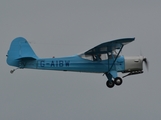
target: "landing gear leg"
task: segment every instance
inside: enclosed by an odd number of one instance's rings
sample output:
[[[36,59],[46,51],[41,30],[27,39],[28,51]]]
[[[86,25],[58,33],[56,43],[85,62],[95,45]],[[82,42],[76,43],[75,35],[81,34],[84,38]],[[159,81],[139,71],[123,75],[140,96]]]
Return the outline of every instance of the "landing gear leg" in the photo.
[[[110,88],[113,88],[115,84],[113,80],[112,79],[112,75],[109,73],[105,73],[105,74],[108,79],[107,83],[106,81],[106,86]]]
[[[27,61],[20,60],[17,68],[16,68],[12,70],[10,70],[10,73],[13,74],[17,69],[21,69],[25,68],[25,66],[27,63]]]
[[[14,72],[15,71],[20,68],[17,68],[9,71],[11,72],[9,73],[13,74]]]

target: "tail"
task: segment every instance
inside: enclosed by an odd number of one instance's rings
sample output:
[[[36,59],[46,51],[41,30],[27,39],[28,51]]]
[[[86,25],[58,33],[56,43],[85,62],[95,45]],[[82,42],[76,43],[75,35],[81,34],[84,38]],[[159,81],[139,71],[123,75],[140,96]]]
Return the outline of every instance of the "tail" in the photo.
[[[23,59],[24,60],[34,60],[38,59],[37,55],[36,55],[29,44],[25,38],[19,37],[17,38],[15,38],[12,42],[10,46],[10,48],[7,55],[7,64],[13,66],[18,66],[19,61]]]

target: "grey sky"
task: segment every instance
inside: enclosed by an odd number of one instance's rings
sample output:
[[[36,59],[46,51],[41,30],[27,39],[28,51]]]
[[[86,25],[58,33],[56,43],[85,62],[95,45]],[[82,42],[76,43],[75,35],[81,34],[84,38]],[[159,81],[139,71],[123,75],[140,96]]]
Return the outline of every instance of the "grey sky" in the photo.
[[[161,59],[160,55],[161,47],[161,42],[160,38],[161,34],[161,17],[160,13],[161,9],[161,0],[155,0],[77,0],[26,0],[28,1],[16,0],[12,1],[6,0],[1,0],[0,9],[0,34],[1,38],[0,51],[1,58],[0,68],[1,77],[0,84],[0,119],[3,120],[83,120],[102,120],[106,119],[115,120],[153,120],[151,119],[160,120],[161,116],[161,96],[160,63]],[[79,53],[89,49],[102,42],[124,37],[136,37],[135,41],[125,46],[122,53],[126,55],[140,55],[140,51],[147,57],[150,63],[150,69],[148,73],[146,68],[144,74],[125,78],[123,84],[119,87],[115,87],[112,89],[108,89],[105,84],[106,80],[106,77],[99,74],[77,73],[67,72],[47,71],[25,70],[18,70],[12,75],[8,72],[14,68],[7,65],[5,56],[13,39],[19,36],[25,37],[30,43],[36,53],[40,57],[65,56]]]

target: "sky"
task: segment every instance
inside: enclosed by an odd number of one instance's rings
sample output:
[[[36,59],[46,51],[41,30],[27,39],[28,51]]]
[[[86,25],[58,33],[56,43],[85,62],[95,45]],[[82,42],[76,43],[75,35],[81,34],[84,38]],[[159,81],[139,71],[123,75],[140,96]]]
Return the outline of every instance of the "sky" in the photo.
[[[161,96],[160,63],[161,59],[160,55],[161,47],[161,42],[160,38],[161,34],[161,17],[160,13],[161,9],[161,0],[75,0],[16,0],[12,1],[6,0],[1,0],[0,9],[0,63],[0,79],[0,119],[3,120],[99,120],[109,119],[112,120],[153,120],[151,119],[160,120],[161,116]],[[125,46],[121,54],[128,56],[142,55],[146,56],[149,62],[149,71],[146,70],[144,65],[144,73],[140,75],[132,76],[123,79],[123,84],[110,89],[105,86],[107,78],[101,74],[83,73],[66,72],[50,71],[30,70],[29,69],[17,70],[14,74],[10,74],[10,70],[15,68],[6,64],[6,55],[12,39],[21,36],[27,39],[37,55],[40,57],[58,57],[78,54],[91,48],[100,43],[120,38],[131,37],[135,37],[135,41]],[[121,77],[124,75],[120,74],[118,75]]]

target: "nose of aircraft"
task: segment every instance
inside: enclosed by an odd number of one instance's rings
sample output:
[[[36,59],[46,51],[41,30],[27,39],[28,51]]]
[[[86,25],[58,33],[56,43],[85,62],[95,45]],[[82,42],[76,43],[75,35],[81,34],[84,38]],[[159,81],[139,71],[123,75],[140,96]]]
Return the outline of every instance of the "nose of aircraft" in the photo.
[[[133,56],[129,57],[124,57],[125,59],[125,70],[126,72],[135,71],[142,71],[143,69],[143,61],[145,63],[147,70],[148,68],[148,63],[147,58],[146,58],[142,56]]]

